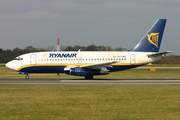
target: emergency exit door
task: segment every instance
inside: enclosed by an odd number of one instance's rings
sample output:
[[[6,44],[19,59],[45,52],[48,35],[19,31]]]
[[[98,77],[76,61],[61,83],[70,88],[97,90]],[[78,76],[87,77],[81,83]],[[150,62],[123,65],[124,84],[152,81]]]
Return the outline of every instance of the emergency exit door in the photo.
[[[130,57],[130,61],[131,65],[135,65],[136,61],[136,57],[135,54],[131,54]]]
[[[31,65],[35,65],[36,63],[36,56],[37,55],[34,54],[30,55],[30,63]]]

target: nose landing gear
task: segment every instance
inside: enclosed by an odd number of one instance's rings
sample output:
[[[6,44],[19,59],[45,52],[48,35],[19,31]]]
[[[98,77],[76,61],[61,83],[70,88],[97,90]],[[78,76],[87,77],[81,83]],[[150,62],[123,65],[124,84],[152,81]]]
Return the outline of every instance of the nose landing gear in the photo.
[[[29,76],[28,75],[24,78],[29,79]]]
[[[29,73],[23,72],[19,72],[19,74],[26,75],[25,78],[28,79],[29,79],[29,75],[28,77]]]

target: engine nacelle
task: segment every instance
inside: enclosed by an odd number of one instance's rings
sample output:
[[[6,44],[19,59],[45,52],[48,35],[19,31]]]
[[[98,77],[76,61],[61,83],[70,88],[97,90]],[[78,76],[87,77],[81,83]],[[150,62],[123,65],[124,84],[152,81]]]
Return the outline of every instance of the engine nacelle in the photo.
[[[108,70],[105,68],[98,70],[100,69],[95,70],[97,69],[93,70],[85,70],[77,68],[71,68],[69,72],[70,73],[66,73],[68,74],[78,76],[83,76],[96,75],[104,75],[109,74]]]

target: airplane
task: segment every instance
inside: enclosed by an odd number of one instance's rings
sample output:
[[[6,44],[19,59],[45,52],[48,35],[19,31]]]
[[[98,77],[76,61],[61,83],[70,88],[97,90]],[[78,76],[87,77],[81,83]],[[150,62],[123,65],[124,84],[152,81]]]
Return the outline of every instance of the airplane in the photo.
[[[160,47],[166,22],[166,19],[158,19],[150,29],[135,47],[126,51],[93,51],[95,52],[87,51],[62,51],[40,52],[36,52],[24,54],[17,57],[13,60],[7,63],[6,66],[7,67],[18,72],[20,73],[18,74],[26,75],[25,78],[29,80],[29,73],[57,73],[59,76],[59,73],[65,73],[69,75],[80,76],[84,76],[86,80],[87,79],[93,79],[93,76],[98,75],[106,75],[110,73],[111,72],[120,71],[137,67],[162,59],[166,54],[174,52],[173,51],[159,52]]]

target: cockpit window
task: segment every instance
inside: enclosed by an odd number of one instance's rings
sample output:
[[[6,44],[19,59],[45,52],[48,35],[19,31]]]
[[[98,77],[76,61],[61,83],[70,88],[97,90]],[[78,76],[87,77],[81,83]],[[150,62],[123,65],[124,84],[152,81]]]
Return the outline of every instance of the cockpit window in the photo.
[[[17,58],[13,59],[19,61],[22,60],[24,59],[20,57],[15,57]]]

